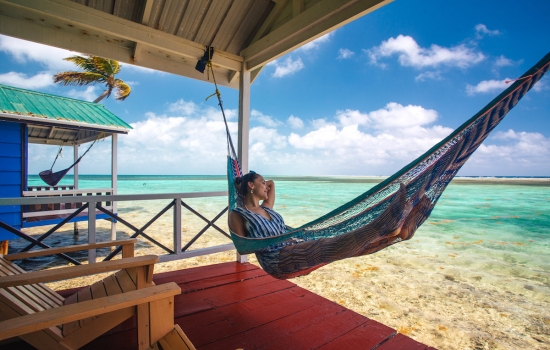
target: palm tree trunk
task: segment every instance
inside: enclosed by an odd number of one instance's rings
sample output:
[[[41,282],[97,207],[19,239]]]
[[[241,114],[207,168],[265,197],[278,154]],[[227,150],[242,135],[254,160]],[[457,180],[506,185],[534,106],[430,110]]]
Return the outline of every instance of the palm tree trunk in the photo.
[[[107,96],[109,95],[110,91],[110,89],[105,90],[98,98],[97,98],[93,101],[94,103],[98,103]]]

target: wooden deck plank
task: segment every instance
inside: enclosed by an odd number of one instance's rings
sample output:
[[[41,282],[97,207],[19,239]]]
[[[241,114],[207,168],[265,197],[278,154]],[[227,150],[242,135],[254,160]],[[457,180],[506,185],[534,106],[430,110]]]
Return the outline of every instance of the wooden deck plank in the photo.
[[[370,320],[365,323],[345,334],[325,344],[318,349],[321,350],[329,350],[352,349],[370,349],[379,344],[394,336],[397,332],[393,329],[373,320]]]
[[[175,320],[197,347],[222,339],[229,337],[234,334],[244,332],[312,307],[321,302],[320,297],[297,287],[261,296],[239,303],[235,303],[203,312],[177,318]]]
[[[240,302],[262,295],[293,287],[292,283],[285,281],[276,280],[268,276],[264,276],[253,279],[209,289],[203,290],[199,292],[183,294],[176,296],[175,316],[179,317],[197,312],[204,311],[219,307],[233,303]]]
[[[291,282],[274,279],[253,264],[241,264],[232,262],[154,275],[154,283],[159,284],[174,281],[184,290],[183,294],[175,296],[175,320],[198,349],[282,349],[370,349],[375,348],[385,350],[415,349],[430,350],[434,349],[396,332],[394,329],[367,318],[295,285]],[[87,345],[82,349],[123,350],[136,349],[137,339],[134,317]]]
[[[239,333],[225,339],[199,347],[205,350],[225,348],[266,349],[314,349],[352,329],[364,321],[364,317],[333,303],[322,303],[312,307],[245,332]],[[189,339],[194,340],[191,334]]]
[[[377,348],[377,350],[427,350],[428,346],[412,339],[402,334],[398,334]]]
[[[154,283],[159,284],[169,282],[183,283],[184,282],[188,283],[192,281],[199,280],[224,275],[250,270],[259,270],[263,271],[256,266],[248,263],[242,264],[235,262],[231,262],[225,263],[204,266],[200,267],[155,274],[154,279]]]
[[[238,283],[250,279],[267,276],[264,270],[256,269],[254,270],[250,270],[212,277],[194,281],[181,283],[177,284],[182,288],[182,293],[187,293],[220,286],[233,283]]]

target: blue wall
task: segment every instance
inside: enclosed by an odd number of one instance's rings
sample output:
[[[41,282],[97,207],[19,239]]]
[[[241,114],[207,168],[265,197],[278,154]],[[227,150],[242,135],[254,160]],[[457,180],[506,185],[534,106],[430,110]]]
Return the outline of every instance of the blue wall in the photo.
[[[0,198],[21,197],[23,188],[26,184],[26,144],[26,128],[25,124],[6,122],[0,121]],[[20,206],[0,206],[0,221],[19,229],[21,226],[22,215]],[[16,238],[16,236],[0,228],[0,241],[12,239]]]

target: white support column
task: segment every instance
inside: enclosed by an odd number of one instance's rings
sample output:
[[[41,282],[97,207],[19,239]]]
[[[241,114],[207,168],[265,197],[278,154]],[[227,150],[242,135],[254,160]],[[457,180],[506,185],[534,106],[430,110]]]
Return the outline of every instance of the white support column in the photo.
[[[74,177],[73,182],[74,190],[78,190],[78,182],[79,168],[79,164],[77,164],[73,167],[73,171]],[[79,156],[78,147],[80,147],[76,144],[74,144],[73,147],[73,152],[74,162],[76,162]],[[77,222],[73,222],[73,233],[76,237],[78,235],[79,231]]]
[[[88,210],[88,243],[91,244],[96,243],[96,202],[90,200]],[[90,264],[96,262],[96,249],[90,249],[88,252],[88,261]]]
[[[181,198],[175,198],[174,211],[174,217],[173,215],[174,220],[173,229],[174,229],[173,236],[173,240],[174,252],[177,254],[181,254],[182,246],[182,207]]]
[[[246,69],[246,65],[244,62],[240,71],[239,82],[239,105],[238,128],[238,157],[240,161],[243,173],[247,173],[248,171],[249,135],[250,105],[250,89],[251,91],[250,71]],[[248,261],[247,255],[241,255],[237,253],[237,262],[244,263]]]
[[[74,188],[75,190],[78,189],[78,182],[79,168],[79,164],[76,164],[73,168],[74,179],[73,182]],[[80,147],[76,144],[74,145],[73,146],[73,152],[74,162],[76,162],[79,156],[78,147]]]
[[[111,137],[112,137],[111,173],[112,175],[111,183],[111,187],[113,190],[113,195],[117,194],[117,175],[118,168],[117,170],[118,162],[117,163],[118,156],[118,134],[113,133]],[[113,219],[111,222],[111,240],[116,240],[116,223]],[[111,203],[112,207],[112,213],[116,215],[117,211],[117,203],[118,202],[114,201]]]

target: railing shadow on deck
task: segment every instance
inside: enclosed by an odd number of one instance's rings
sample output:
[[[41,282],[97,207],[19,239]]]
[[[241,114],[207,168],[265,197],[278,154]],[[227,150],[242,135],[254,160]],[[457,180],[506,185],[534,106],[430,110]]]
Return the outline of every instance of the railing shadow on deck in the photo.
[[[217,192],[203,192],[148,194],[114,195],[81,195],[77,196],[0,198],[0,206],[41,206],[45,205],[52,206],[63,204],[68,216],[38,238],[34,238],[5,223],[0,220],[0,227],[29,242],[29,244],[20,251],[27,251],[37,246],[45,249],[52,248],[42,241],[57,231],[82,211],[87,210],[88,221],[88,243],[96,243],[96,225],[98,212],[103,214],[113,222],[119,223],[134,231],[130,238],[142,238],[161,248],[167,254],[159,255],[160,262],[164,262],[217,253],[235,249],[233,243],[192,250],[188,250],[210,227],[229,238],[229,234],[216,225],[216,221],[227,211],[227,207],[223,208],[211,221],[183,201],[194,198],[216,197],[227,196],[228,191],[219,191]],[[169,200],[168,204],[143,226],[138,228],[123,216],[113,211],[116,205],[111,207],[111,203],[130,201],[150,201],[152,200]],[[170,210],[173,212],[173,242],[172,247],[167,247],[146,233],[147,229],[164,214]],[[205,222],[205,226],[188,242],[182,242],[182,207],[188,210]],[[88,257],[89,263],[94,263],[96,259],[96,250],[90,250]],[[104,259],[109,260],[121,251],[119,246]],[[75,260],[67,256],[60,256],[69,262],[79,264]],[[89,208],[96,208],[96,210],[89,210]],[[77,203],[82,206],[77,208]]]

